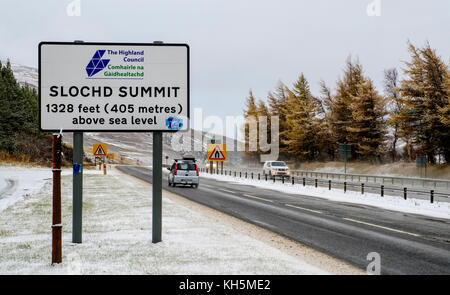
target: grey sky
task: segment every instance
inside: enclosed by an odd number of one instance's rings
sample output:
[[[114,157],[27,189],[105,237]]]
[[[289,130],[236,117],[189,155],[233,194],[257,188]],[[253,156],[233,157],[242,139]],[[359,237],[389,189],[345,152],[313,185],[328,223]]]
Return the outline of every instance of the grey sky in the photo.
[[[381,16],[368,17],[365,7],[374,0],[265,1],[261,0],[250,1],[178,0],[127,1],[111,0],[81,0],[81,16],[67,17],[66,7],[72,0],[37,1],[0,0],[0,59],[10,58],[15,63],[37,67],[37,46],[40,41],[71,41],[78,39],[89,41],[130,42],[149,42],[156,40],[189,44],[191,48],[191,89],[192,107],[202,107],[204,115],[217,115],[221,116],[242,114],[244,99],[251,87],[257,98],[265,99],[268,91],[272,90],[279,80],[290,86],[302,71],[310,82],[313,94],[318,94],[320,78],[333,88],[348,55],[358,56],[367,74],[373,79],[380,91],[384,68],[401,67],[401,61],[409,59],[406,44],[408,39],[419,46],[428,41],[447,62],[450,54],[450,0],[381,0]]]

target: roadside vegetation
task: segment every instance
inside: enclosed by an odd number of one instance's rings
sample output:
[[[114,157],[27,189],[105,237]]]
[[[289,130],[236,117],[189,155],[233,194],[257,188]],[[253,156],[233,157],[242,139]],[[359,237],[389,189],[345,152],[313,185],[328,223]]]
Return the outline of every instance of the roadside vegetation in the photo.
[[[0,162],[7,162],[17,164],[34,164],[46,166],[50,166],[52,161],[51,146],[51,134],[39,131],[38,114],[38,94],[36,89],[26,84],[22,86],[16,81],[9,60],[4,66],[0,61]],[[72,161],[72,149],[63,145],[64,161],[65,165],[70,165]]]
[[[290,88],[280,81],[274,91],[269,92],[266,101],[256,99],[251,90],[246,100],[244,117],[279,116],[280,146],[280,158],[289,162],[300,163],[319,161],[334,161],[338,159],[338,143],[346,143],[352,145],[352,160],[377,164],[397,162],[414,162],[417,156],[425,156],[428,164],[439,164],[448,165],[450,161],[450,72],[449,67],[429,44],[419,48],[408,42],[410,60],[405,62],[400,75],[398,70],[394,68],[384,70],[385,76],[383,94],[376,89],[373,82],[364,72],[359,60],[348,57],[343,72],[332,89],[321,80],[321,92],[318,97],[311,93],[309,83],[303,72]],[[259,150],[252,152],[246,150],[246,157],[251,159],[263,152]],[[247,141],[249,137],[248,124],[244,128]],[[268,136],[270,141],[270,126]]]

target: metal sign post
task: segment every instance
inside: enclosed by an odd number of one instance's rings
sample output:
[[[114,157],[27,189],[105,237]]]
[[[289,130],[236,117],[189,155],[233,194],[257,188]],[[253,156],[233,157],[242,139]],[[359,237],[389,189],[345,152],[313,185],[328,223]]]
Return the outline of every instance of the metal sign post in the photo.
[[[53,170],[52,168],[53,176],[53,190],[52,213],[52,264],[62,262],[62,230],[61,207],[61,167],[62,145],[62,135],[61,134],[57,135],[53,135],[52,140],[52,154]]]
[[[346,175],[346,170],[347,158],[351,158],[351,145],[349,144],[338,143],[338,153],[340,158],[344,158],[344,172]]]
[[[161,241],[162,231],[162,132],[153,132],[153,144],[152,167],[152,243],[157,243]]]
[[[82,208],[83,192],[82,194],[83,186],[83,132],[74,132],[73,135],[73,195],[73,206],[72,243],[82,243]]]

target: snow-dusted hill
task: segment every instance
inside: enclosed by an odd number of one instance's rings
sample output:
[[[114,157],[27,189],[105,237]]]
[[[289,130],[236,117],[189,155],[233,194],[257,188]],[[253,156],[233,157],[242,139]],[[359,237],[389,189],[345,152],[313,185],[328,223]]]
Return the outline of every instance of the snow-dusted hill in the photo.
[[[13,71],[15,77],[19,84],[23,85],[27,84],[34,88],[38,89],[38,70],[35,68],[14,63],[11,63],[11,67]],[[1,61],[4,66],[7,62],[5,61]]]

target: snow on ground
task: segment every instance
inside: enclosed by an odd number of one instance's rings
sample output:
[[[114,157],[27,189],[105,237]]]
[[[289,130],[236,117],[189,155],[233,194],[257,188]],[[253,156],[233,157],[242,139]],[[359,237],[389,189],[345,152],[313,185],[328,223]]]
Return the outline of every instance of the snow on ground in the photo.
[[[270,189],[291,194],[305,195],[317,197],[335,201],[361,204],[379,207],[391,210],[417,214],[441,218],[450,219],[450,203],[446,202],[440,202],[436,201],[432,204],[427,200],[411,198],[405,199],[398,197],[385,195],[383,198],[378,194],[366,193],[362,196],[360,192],[350,191],[344,193],[342,189],[337,189],[327,190],[329,188],[308,186],[303,187],[301,184],[291,184],[287,182],[283,184],[278,180],[275,184],[271,181],[246,179],[214,174],[202,173],[199,176],[214,179],[221,181],[229,181],[240,184],[257,186],[266,189]]]
[[[104,176],[102,171],[86,170],[84,174],[83,244],[71,244],[72,202],[72,178],[68,169],[62,175],[63,258],[63,264],[51,266],[51,196],[52,184],[50,179],[39,192],[20,200],[0,213],[0,274],[325,274],[326,272],[289,255],[273,247],[239,232],[228,226],[206,217],[163,196],[163,243],[152,244],[151,216],[152,212],[151,187],[113,171],[108,171],[108,175]]]
[[[5,209],[20,200],[40,190],[46,181],[46,180],[51,179],[52,175],[51,168],[38,168],[30,167],[8,166],[0,166],[0,213]]]

